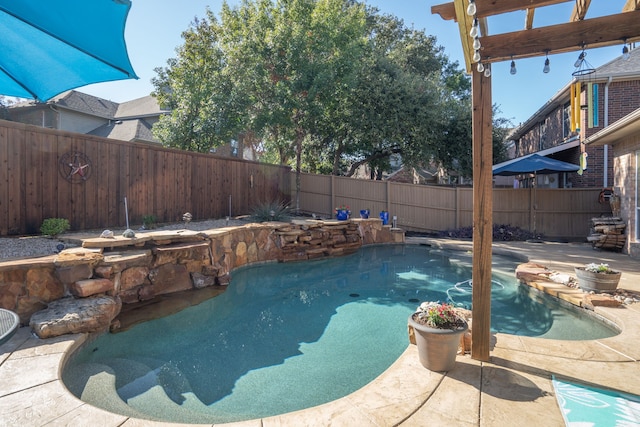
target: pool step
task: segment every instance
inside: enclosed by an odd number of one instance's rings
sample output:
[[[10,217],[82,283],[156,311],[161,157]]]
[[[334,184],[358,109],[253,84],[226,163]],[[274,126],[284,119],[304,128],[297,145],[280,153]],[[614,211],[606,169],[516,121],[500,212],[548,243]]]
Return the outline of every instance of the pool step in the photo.
[[[150,418],[137,411],[121,399],[115,391],[116,377],[115,371],[111,367],[107,365],[96,363],[81,363],[83,364],[73,365],[66,368],[63,375],[63,379],[66,386],[73,394],[82,400],[95,406],[109,411],[127,416],[138,418]]]
[[[192,391],[186,376],[172,363],[150,358],[138,357],[130,359],[111,359],[108,364],[113,368],[117,376],[117,387],[116,394],[126,402],[134,410],[145,415],[141,417],[175,421],[179,421],[186,418],[193,420],[199,418],[199,422],[208,422],[206,415],[199,416],[196,414],[206,413],[208,408]]]

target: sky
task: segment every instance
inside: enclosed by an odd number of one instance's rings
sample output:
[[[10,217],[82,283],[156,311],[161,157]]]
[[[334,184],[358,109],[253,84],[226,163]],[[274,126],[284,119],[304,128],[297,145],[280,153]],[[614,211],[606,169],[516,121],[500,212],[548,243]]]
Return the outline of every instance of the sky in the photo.
[[[150,80],[156,75],[154,68],[166,66],[167,59],[175,57],[176,48],[182,44],[181,34],[196,17],[203,18],[207,7],[217,14],[221,10],[222,0],[133,0],[126,26],[125,35],[129,57],[140,80],[127,80],[89,85],[76,90],[117,102],[123,102],[148,95],[154,90]],[[512,76],[509,72],[510,61],[492,64],[492,91],[493,103],[498,105],[500,116],[509,119],[515,127],[529,118],[572,79],[573,65],[579,52],[549,55],[551,70],[548,74],[542,73],[544,57],[516,60],[517,74]],[[450,60],[458,62],[464,68],[464,61],[457,23],[443,20],[440,16],[431,13],[431,6],[452,0],[365,0],[367,4],[375,6],[383,13],[394,15],[404,20],[405,24],[435,37]],[[570,1],[536,10],[533,27],[537,27],[568,22],[574,3]],[[508,13],[502,18],[488,18],[489,34],[523,30],[525,20],[525,11]],[[622,51],[622,40],[619,46],[596,49],[587,49],[587,61],[594,67],[600,66],[620,56]],[[591,3],[586,19],[619,12],[625,0],[603,0]],[[239,4],[240,0],[228,0],[228,4],[232,6]]]

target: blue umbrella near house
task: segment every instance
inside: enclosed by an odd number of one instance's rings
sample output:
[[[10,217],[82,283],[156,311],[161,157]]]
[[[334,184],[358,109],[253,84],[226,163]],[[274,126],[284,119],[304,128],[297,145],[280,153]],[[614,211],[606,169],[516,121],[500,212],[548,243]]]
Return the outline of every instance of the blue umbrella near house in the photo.
[[[533,215],[533,233],[535,239],[537,237],[536,222],[536,188],[537,174],[550,174],[566,172],[575,172],[579,170],[580,166],[573,164],[549,158],[537,154],[533,154],[513,161],[507,162],[501,166],[497,165],[493,167],[493,175],[510,176],[524,174],[534,174],[533,187],[534,194]]]
[[[549,158],[537,154],[533,154],[513,161],[498,167],[493,167],[493,175],[509,176],[532,173],[535,174],[550,174],[564,172],[573,172],[578,171],[580,167],[577,165]]]
[[[129,59],[124,38],[124,27],[132,3],[127,0],[0,0],[0,94],[46,101],[64,91],[93,83],[126,79],[137,78]]]

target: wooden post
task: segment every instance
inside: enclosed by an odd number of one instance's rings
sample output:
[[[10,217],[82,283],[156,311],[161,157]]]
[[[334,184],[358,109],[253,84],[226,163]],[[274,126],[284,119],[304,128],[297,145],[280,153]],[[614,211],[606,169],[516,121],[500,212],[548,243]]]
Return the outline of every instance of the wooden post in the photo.
[[[493,206],[492,181],[492,111],[491,78],[473,70],[472,75],[472,96],[473,110],[472,115],[473,147],[473,262],[472,279],[473,283],[472,298],[473,311],[472,338],[472,358],[478,360],[489,361],[490,341],[492,252],[492,230],[493,226],[492,213]]]

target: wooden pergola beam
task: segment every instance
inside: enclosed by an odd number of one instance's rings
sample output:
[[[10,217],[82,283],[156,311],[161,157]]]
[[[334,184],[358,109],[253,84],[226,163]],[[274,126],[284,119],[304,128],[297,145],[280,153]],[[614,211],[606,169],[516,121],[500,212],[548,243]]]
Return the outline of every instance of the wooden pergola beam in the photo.
[[[571,14],[570,21],[574,21],[583,20],[585,17],[591,2],[591,0],[576,0],[576,3]]]
[[[492,0],[475,0],[477,12],[476,15],[479,18],[491,16],[521,10],[532,9],[566,2],[575,0],[504,0],[500,1]],[[455,8],[453,2],[431,6],[431,10],[432,14],[439,14],[443,20],[457,20]],[[636,2],[639,0],[628,0],[628,2]]]
[[[624,12],[632,11],[640,9],[640,0],[627,0],[622,10]]]
[[[631,42],[640,40],[640,10],[635,10],[618,14],[533,29],[481,37],[480,41],[482,45],[481,55],[483,63],[492,63],[506,60],[539,56],[543,55],[548,51],[555,54],[574,51],[580,47],[594,48],[622,44],[624,40]]]
[[[530,9],[527,9],[526,13],[525,24],[525,30],[528,30],[533,28],[533,22],[534,18],[535,10],[534,8]]]
[[[492,133],[492,93],[491,77],[486,77],[484,73],[472,72],[472,132],[473,180],[473,230],[472,313],[473,324],[472,331],[472,345],[471,354],[474,359],[489,362],[490,354],[491,322],[491,309],[493,218],[493,178],[492,174],[493,156]]]

